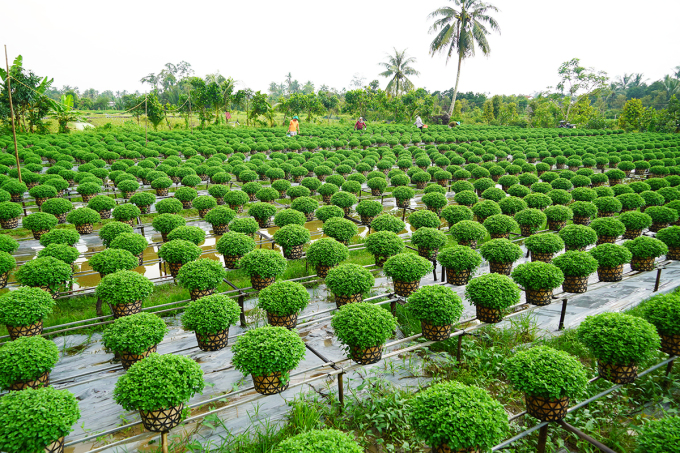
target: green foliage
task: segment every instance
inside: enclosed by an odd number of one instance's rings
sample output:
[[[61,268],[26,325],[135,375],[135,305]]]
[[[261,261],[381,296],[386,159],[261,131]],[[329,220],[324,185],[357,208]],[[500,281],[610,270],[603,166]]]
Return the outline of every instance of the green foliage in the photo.
[[[412,188],[405,186],[398,186],[392,193],[397,200],[405,201],[411,199],[415,196],[415,192]]]
[[[0,202],[0,220],[8,220],[20,217],[23,213],[21,206],[17,203],[15,203],[8,201]]]
[[[520,264],[511,272],[512,279],[526,290],[553,289],[561,286],[564,280],[564,275],[560,269],[554,265],[539,261]]]
[[[164,321],[157,315],[150,313],[143,312],[122,317],[115,320],[104,332],[102,336],[102,340],[105,347],[110,350],[118,353],[127,352],[132,354],[141,355],[151,347],[161,342],[168,330]]]
[[[208,335],[217,333],[227,329],[238,322],[241,311],[239,306],[234,300],[224,295],[216,294],[203,297],[195,301],[191,301],[185,310],[182,316],[182,325],[185,330],[192,330],[200,334]]]
[[[217,225],[226,225],[230,223],[236,216],[236,212],[226,206],[218,206],[213,208],[205,215],[204,220],[208,223],[214,226]]]
[[[520,290],[510,277],[495,273],[489,273],[472,279],[466,287],[465,294],[466,298],[474,305],[503,310],[520,302]]]
[[[97,194],[101,190],[101,186],[99,184],[91,182],[85,182],[77,186],[76,191],[81,195],[92,195]]]
[[[176,278],[179,285],[189,290],[207,290],[216,288],[223,280],[227,276],[227,272],[219,261],[205,258],[192,261],[187,263],[182,266]]]
[[[16,266],[16,261],[14,257],[9,253],[0,250],[0,275],[7,273],[13,270]],[[77,259],[78,253],[76,249],[76,256],[73,260]],[[61,246],[56,244],[50,247],[58,247]],[[49,255],[49,251],[45,256]],[[42,249],[44,250],[39,253],[41,253],[46,249]],[[68,247],[67,245],[62,247]],[[50,251],[54,253],[51,249]]]
[[[69,265],[74,263],[78,258],[80,254],[76,248],[63,244],[51,244],[39,251],[37,256],[40,258],[50,256],[58,259]],[[0,254],[0,273],[3,273],[2,269],[8,266],[7,260],[6,259],[3,267],[3,260]]]
[[[307,243],[311,237],[310,232],[303,226],[295,224],[287,225],[277,230],[273,236],[275,242],[279,245],[288,253],[294,247]]]
[[[50,372],[59,360],[59,352],[55,343],[40,336],[23,336],[5,344],[0,350],[0,388],[7,391],[13,383],[20,382],[28,382],[36,379],[46,372]]]
[[[274,189],[270,187],[266,187],[261,189],[256,192],[256,198],[263,202],[270,202],[280,198],[279,192]]]
[[[375,282],[373,275],[365,268],[356,264],[342,264],[329,270],[325,280],[325,284],[334,295],[347,296],[366,293],[371,290]]]
[[[635,211],[631,211],[622,213],[618,218],[629,230],[641,230],[649,227],[652,223],[652,218],[648,214]]]
[[[431,249],[438,249],[444,246],[447,242],[446,234],[434,228],[422,227],[417,230],[412,234],[411,239],[412,244],[420,248]]]
[[[348,192],[338,192],[331,196],[331,204],[332,204],[341,208],[349,208],[356,204],[357,200],[356,196]]]
[[[326,182],[326,183],[321,186],[320,186],[318,190],[319,194],[327,196],[331,196],[337,193],[338,193],[339,189],[338,186],[330,182]],[[385,185],[386,187],[386,183],[385,181]]]
[[[501,209],[502,213],[508,215],[514,215],[519,212],[527,208],[527,203],[523,199],[516,197],[511,196],[505,198],[501,200],[498,204]]]
[[[141,213],[139,208],[133,204],[128,203],[118,205],[113,209],[112,214],[113,218],[119,221],[127,221],[132,220],[138,217]]]
[[[501,209],[498,204],[494,201],[490,200],[484,200],[475,204],[472,208],[472,212],[476,215],[478,219],[485,219],[491,216],[498,215],[502,213]],[[442,212],[442,217],[446,218],[443,214]],[[464,220],[473,220],[465,218]]]
[[[13,238],[8,235],[0,235],[0,250],[7,253],[12,254],[19,249],[19,243]],[[51,243],[62,243],[55,240],[53,241],[48,241],[44,244],[42,243],[42,239],[46,237],[51,233],[55,233],[61,231],[72,231],[70,230],[55,230],[41,236],[41,241],[41,245],[45,246]],[[55,235],[51,236],[50,235],[50,239],[55,238]],[[74,245],[76,241],[69,245]]]
[[[620,195],[616,196],[616,198],[621,204],[623,209],[637,209],[642,207],[646,204],[644,200],[639,194],[633,193],[625,193]]]
[[[410,422],[418,437],[422,439],[429,445],[436,447],[446,444],[453,451],[463,451],[472,448],[487,451],[506,437],[509,431],[508,418],[503,406],[484,390],[478,387],[465,385],[454,380],[437,384],[417,394],[411,406]]]
[[[259,307],[270,313],[280,316],[285,316],[298,313],[306,307],[310,300],[310,296],[306,288],[301,283],[286,281],[276,282],[260,291],[258,303]]]
[[[659,206],[651,206],[645,210],[645,214],[649,215],[652,219],[653,223],[663,224],[674,223],[678,220],[678,212],[674,210],[667,207]]]
[[[245,234],[252,235],[259,230],[259,225],[255,219],[251,218],[236,218],[231,222],[229,226],[231,231]]]
[[[111,210],[115,208],[116,204],[115,200],[111,197],[106,195],[97,195],[88,201],[87,207],[94,210],[98,212]]]
[[[289,438],[280,443],[275,452],[280,453],[298,452],[299,453],[362,453],[363,451],[356,443],[350,435],[334,429],[325,429],[321,430],[313,430],[305,432]]]
[[[21,285],[37,287],[47,287],[53,289],[71,280],[73,273],[71,266],[54,257],[47,256],[27,261],[14,273],[16,279]]]
[[[453,271],[459,271],[468,270],[473,271],[478,268],[482,261],[481,255],[469,247],[463,246],[453,246],[455,247],[448,248],[439,253],[436,260],[444,267]]]
[[[578,224],[572,224],[566,226],[558,232],[560,237],[568,247],[579,248],[586,247],[597,242],[597,233],[590,227]]]
[[[129,202],[138,207],[143,206],[150,206],[157,200],[154,194],[147,192],[137,192],[130,198]]]
[[[548,206],[544,211],[545,214],[548,221],[559,222],[565,222],[572,219],[574,214],[572,210],[568,207],[561,205],[556,205],[552,206]]]
[[[664,228],[657,232],[656,238],[664,243],[669,247],[680,247],[680,226],[672,226]]]
[[[351,347],[363,349],[383,345],[386,340],[391,337],[397,325],[396,320],[389,311],[370,303],[361,302],[343,305],[333,316],[331,324],[339,341],[345,345],[344,349],[348,354]]]
[[[267,325],[250,330],[237,339],[232,348],[233,355],[232,362],[235,368],[245,374],[251,374],[255,376],[261,376],[273,373],[281,373],[281,381],[286,384],[289,380],[289,372],[297,367],[306,354],[306,349],[304,343],[297,333],[284,327],[276,327]]]
[[[268,219],[272,217],[276,212],[276,208],[272,205],[268,203],[262,202],[258,202],[251,205],[248,210],[248,214],[256,219]]]
[[[383,209],[382,205],[379,201],[371,200],[363,200],[357,204],[356,210],[359,215],[364,216],[370,217],[374,217],[381,213]]]
[[[225,256],[242,256],[251,251],[255,248],[255,241],[251,237],[241,233],[231,232],[227,232],[217,241],[216,248],[219,253]]]
[[[516,389],[529,395],[553,399],[557,399],[565,397],[574,398],[581,396],[585,391],[587,385],[588,377],[585,369],[578,359],[564,351],[560,351],[546,346],[537,346],[530,349],[518,352],[506,362],[505,370],[509,380]]]
[[[197,196],[197,192],[194,188],[185,186],[178,188],[175,192],[174,197],[178,200],[182,202],[188,202],[194,200]]]
[[[170,187],[173,183],[171,179],[167,177],[160,177],[151,181],[151,187],[155,189],[166,189]]]
[[[248,202],[249,198],[247,194],[240,190],[233,190],[224,195],[224,202],[231,206],[239,206],[244,205]]]
[[[522,249],[516,244],[507,239],[493,239],[484,243],[480,248],[480,252],[483,258],[490,262],[511,263],[519,259],[523,254]]]
[[[51,314],[56,304],[54,300],[49,293],[39,288],[23,286],[0,297],[0,323],[11,326],[18,326],[29,325]]]
[[[639,431],[637,438],[638,442],[636,453],[665,453],[670,452],[677,448],[677,443],[680,436],[680,417],[668,416],[647,422]]]
[[[426,321],[431,324],[437,326],[449,325],[457,323],[463,311],[463,304],[459,296],[451,289],[447,287],[436,285],[429,285],[419,289],[408,298],[407,310],[417,319]]]
[[[497,214],[489,217],[485,219],[483,225],[490,234],[506,234],[511,232],[519,228],[517,222],[511,217],[507,215],[501,214]]]
[[[148,246],[148,243],[146,237],[140,234],[134,233],[119,233],[110,243],[110,248],[116,248],[130,251],[132,254],[137,256],[143,253]]]
[[[622,211],[622,203],[616,198],[612,196],[606,196],[604,197],[599,197],[592,201],[592,202],[597,208],[599,212],[606,213],[614,213]]]
[[[113,394],[114,400],[126,410],[143,410],[148,411],[171,408],[187,402],[194,394],[202,392],[204,387],[203,372],[198,363],[187,357],[173,354],[163,355],[153,353],[143,360],[135,363],[123,376],[119,377]]]
[[[306,223],[306,219],[305,215],[301,212],[297,210],[291,209],[284,209],[276,213],[274,217],[274,221],[275,225],[281,228],[288,225],[297,225],[302,226]],[[296,201],[300,199],[296,199]]]
[[[258,277],[267,278],[279,276],[283,274],[287,266],[287,260],[279,253],[270,249],[255,249],[243,256],[240,261],[240,268],[244,270],[247,275]]]
[[[368,180],[367,185],[369,188],[377,190],[384,191],[387,186],[387,181],[383,178],[379,177],[375,177]]]
[[[383,267],[384,274],[396,281],[409,282],[418,281],[432,271],[433,264],[427,259],[411,253],[400,253],[388,258]]]
[[[68,222],[77,226],[81,225],[92,224],[99,222],[101,218],[98,212],[92,209],[88,208],[79,208],[75,210],[68,213],[67,218]]]
[[[390,214],[384,214],[375,218],[371,223],[371,228],[377,232],[387,231],[392,232],[397,234],[405,229],[405,223],[400,219]]]
[[[42,204],[41,209],[44,212],[56,216],[64,214],[69,212],[73,210],[73,204],[69,200],[62,198],[52,198],[47,200]]]
[[[318,219],[324,222],[331,218],[335,217],[340,218],[344,218],[344,211],[340,208],[336,206],[332,205],[320,206],[316,211],[315,215]]]
[[[589,227],[593,229],[596,233],[598,237],[605,236],[612,237],[616,237],[620,236],[625,233],[626,227],[621,221],[614,217],[601,217],[593,220]]]
[[[466,206],[456,205],[451,205],[444,208],[441,213],[441,217],[445,219],[449,225],[450,228],[457,223],[463,221],[472,221],[474,217],[474,214],[472,210]]]
[[[680,297],[676,294],[657,295],[640,305],[642,317],[655,326],[657,330],[660,334],[671,336],[672,335],[680,335]]]
[[[105,275],[113,273],[122,270],[133,270],[139,266],[139,262],[138,257],[126,250],[120,249],[109,248],[95,254],[89,258],[88,262],[94,271],[99,272]]]
[[[179,239],[186,240],[198,245],[204,242],[206,233],[203,229],[197,226],[179,226],[166,235],[169,241]]]
[[[154,284],[146,277],[138,273],[127,270],[119,270],[104,277],[96,288],[95,293],[97,297],[112,305],[124,304],[146,299],[154,291]]]
[[[564,241],[557,235],[548,233],[529,236],[525,241],[525,247],[533,253],[556,253],[560,251],[564,248]]]
[[[597,193],[595,190],[585,187],[577,187],[572,192],[572,196],[574,200],[579,201],[587,202],[591,202],[597,198]]]
[[[424,195],[421,200],[428,208],[440,209],[444,207],[448,204],[448,198],[443,194],[435,192],[431,192]],[[427,173],[422,172],[426,175]]]
[[[22,226],[27,229],[34,231],[40,231],[49,230],[57,225],[57,219],[54,215],[41,212],[36,212],[25,217],[22,221]]]
[[[459,243],[463,241],[480,241],[486,236],[487,230],[479,223],[469,220],[462,220],[451,226],[450,231],[453,238]]]
[[[322,227],[324,234],[341,242],[349,242],[358,232],[358,228],[355,223],[347,219],[334,217],[327,220]]]
[[[640,362],[655,353],[660,345],[660,340],[655,327],[644,319],[622,313],[603,313],[593,316],[586,317],[577,330],[578,340],[584,344],[599,361],[606,363],[627,365]]]
[[[553,259],[553,263],[562,270],[565,276],[582,277],[586,277],[596,271],[598,266],[598,262],[589,252],[572,251],[568,251]]]
[[[546,221],[546,215],[541,211],[537,209],[529,208],[521,211],[515,214],[514,218],[517,223],[522,226],[531,227],[532,230],[535,230],[541,227]]]
[[[57,390],[52,387],[37,389],[28,389],[8,393],[0,401],[0,450],[10,452],[43,452],[46,446],[62,437],[66,436],[72,431],[72,427],[80,417],[78,402],[73,394],[67,390]]]
[[[177,214],[183,210],[183,205],[178,199],[174,198],[167,198],[159,201],[155,204],[156,211],[160,214]]]
[[[190,241],[179,239],[174,239],[163,244],[159,250],[158,255],[160,258],[170,263],[178,263],[185,264],[199,258],[202,253],[202,249]]]
[[[304,214],[313,213],[319,206],[318,201],[313,198],[307,196],[299,197],[292,201],[291,206],[292,210],[298,211]],[[344,210],[343,213],[344,216]]]
[[[623,244],[632,254],[636,258],[656,258],[668,253],[668,248],[665,243],[658,239],[651,238],[646,236],[641,236],[631,240],[625,241]]]
[[[589,252],[598,262],[598,267],[614,267],[628,263],[631,261],[632,255],[628,249],[620,245],[605,243],[590,250]]]
[[[164,213],[157,216],[152,220],[152,227],[158,232],[167,234],[176,228],[186,225],[186,220],[179,215],[175,214]],[[108,224],[103,227],[101,231],[102,231],[113,224]],[[122,229],[124,227],[118,227]]]
[[[346,246],[331,238],[323,238],[318,240],[317,240],[310,245],[306,253],[307,262],[313,266],[317,266],[321,265],[326,266],[336,266],[349,257],[349,251]],[[374,235],[370,235],[369,238],[373,236]]]

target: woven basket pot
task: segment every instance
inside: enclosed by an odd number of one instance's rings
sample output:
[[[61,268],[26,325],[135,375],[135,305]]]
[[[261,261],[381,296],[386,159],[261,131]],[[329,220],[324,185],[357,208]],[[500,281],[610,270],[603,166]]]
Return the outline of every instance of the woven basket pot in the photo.
[[[458,245],[467,246],[473,249],[476,249],[477,247],[477,240],[462,240],[458,242]]]
[[[8,332],[11,340],[14,340],[20,337],[25,336],[37,336],[42,334],[43,328],[43,320],[39,320],[34,323],[27,325],[13,326],[7,325]]]
[[[489,262],[490,268],[490,272],[509,276],[511,273],[513,264],[512,262],[508,263],[504,263],[500,262],[491,261]]]
[[[315,216],[315,212],[307,212],[309,213],[304,213],[306,218],[306,221],[313,221]]]
[[[45,234],[49,232],[51,230],[34,230],[33,229],[32,234],[35,240],[39,240],[43,234]]]
[[[296,327],[298,318],[298,314],[296,313],[288,315],[281,316],[271,313],[267,312],[267,319],[269,324],[273,326],[277,326],[284,327],[288,329],[292,329]]]
[[[228,224],[212,224],[213,232],[216,235],[222,235],[229,231],[229,229]]]
[[[479,321],[486,323],[499,323],[502,319],[502,311],[499,309],[491,308],[477,305],[476,308],[476,315]]]
[[[288,250],[284,249],[284,257],[287,259],[292,260],[301,259],[303,255],[303,244],[302,244],[291,247],[290,250]]]
[[[586,246],[580,247],[572,245],[566,244],[565,245],[565,251],[584,251],[586,250]]]
[[[91,234],[93,231],[93,224],[87,223],[88,224],[75,225],[75,228],[79,234],[83,235],[84,234]]]
[[[363,365],[371,364],[376,363],[381,360],[382,356],[383,349],[383,345],[380,345],[367,348],[359,348],[354,346],[350,346],[350,358],[357,363]]]
[[[119,353],[122,365],[124,370],[128,370],[133,364],[147,357],[152,353],[155,353],[157,350],[157,345],[151,345],[146,351],[141,354],[133,354],[126,352],[121,352]]]
[[[366,225],[370,225],[372,221],[373,221],[375,217],[373,216],[368,216],[360,215],[361,223],[361,224]]]
[[[125,220],[121,219],[120,222],[127,224],[131,226],[134,226],[134,219],[129,219]]]
[[[633,257],[630,263],[632,270],[640,272],[646,271],[650,271],[654,270],[655,266],[655,258],[645,258]]]
[[[218,205],[224,205],[225,203],[224,198],[222,197],[214,197],[217,204]],[[283,197],[285,197],[285,194],[283,194]]]
[[[574,216],[573,219],[573,223],[587,226],[591,224],[592,219],[590,217]]]
[[[267,217],[269,218],[256,218],[256,220],[260,228],[267,228],[269,227],[271,222],[271,218]]]
[[[634,363],[625,365],[617,364],[611,364],[598,361],[598,368],[599,376],[615,384],[625,384],[634,382],[637,377],[638,366]]]
[[[183,265],[183,263],[166,263],[173,278],[176,278],[180,270]]]
[[[449,339],[451,333],[452,325],[450,324],[440,326],[432,325],[428,321],[421,321],[421,326],[423,337],[430,341],[441,341]]]
[[[438,248],[432,249],[420,247],[418,247],[418,255],[429,260],[435,260],[438,254],[439,250]]]
[[[416,185],[417,189],[424,189],[426,187],[427,183],[428,182],[424,182],[420,181],[422,182],[416,182]]]
[[[274,283],[277,277],[269,277],[251,276],[251,283],[252,287],[256,290],[261,290]]]
[[[47,453],[63,453],[64,449],[64,437],[61,437],[44,448],[44,452]]]
[[[17,382],[10,384],[10,390],[23,390],[27,388],[37,389],[43,387],[49,386],[49,370],[34,379],[29,381]]]
[[[228,345],[228,329],[223,329],[214,334],[202,334],[198,332],[195,332],[199,348],[203,351],[216,351],[222,349]]]
[[[554,422],[562,420],[567,414],[567,410],[569,406],[569,398],[565,397],[558,399],[553,399],[525,394],[526,409],[528,414],[544,422]]]
[[[383,191],[380,189],[371,189],[371,195],[377,197],[382,196]]]
[[[326,204],[330,204],[331,196],[332,195],[322,195],[322,202]]]
[[[420,280],[410,282],[406,282],[395,280],[393,280],[394,290],[398,296],[407,297],[419,289],[420,285]]]
[[[447,268],[446,273],[447,283],[456,286],[465,286],[469,282],[471,275],[471,270],[464,270],[456,271]]]
[[[134,314],[141,313],[142,301],[138,300],[130,303],[127,303],[112,305],[112,310],[114,318],[115,319]]]
[[[408,199],[402,200],[404,199],[396,199],[396,204],[398,208],[405,208],[409,207],[410,203],[410,200]]]
[[[234,210],[237,213],[243,213],[244,208],[243,205],[230,205],[230,209]]]
[[[667,335],[660,333],[661,343],[661,351],[671,356],[676,355],[680,355],[680,335]]]
[[[102,220],[111,218],[111,210],[103,210],[98,212]]]
[[[181,420],[182,412],[184,407],[182,403],[181,405],[165,409],[161,409],[153,411],[146,411],[140,410],[140,415],[145,429],[152,432],[167,432],[178,425]]]
[[[553,253],[537,253],[531,252],[531,260],[532,262],[539,261],[547,263],[552,263]]]
[[[98,194],[91,194],[89,195],[81,195],[82,199],[82,200],[84,203],[88,203],[93,197],[97,195]]]
[[[216,289],[212,288],[210,289],[194,289],[190,290],[190,297],[192,301],[194,301],[206,296],[212,295]]]
[[[447,444],[443,444],[432,448],[432,453],[479,453],[480,450],[474,447],[471,447],[466,449],[452,450]]]
[[[363,298],[362,294],[346,295],[340,295],[334,294],[335,299],[336,307],[339,308],[344,305],[351,303],[362,302]]]
[[[536,228],[534,226],[526,225],[520,225],[520,228],[521,236],[526,237],[531,236]]]
[[[19,222],[19,218],[18,217],[6,220],[0,220],[0,226],[4,229],[12,229],[17,228]]]
[[[564,221],[548,221],[548,229],[555,231],[559,231],[566,226],[566,222]]]
[[[376,266],[379,267],[383,267],[384,264],[389,257],[390,256],[382,256],[374,255],[375,263]]]
[[[210,209],[202,209],[198,210],[199,216],[202,220],[205,216],[212,208],[208,208]]]
[[[649,226],[649,230],[653,232],[657,232],[664,228],[668,227],[670,225],[667,223],[652,223],[650,227]]]
[[[319,265],[316,268],[316,272],[318,277],[322,278],[326,278],[327,275],[329,270],[335,266],[331,266]]]
[[[598,267],[597,272],[598,277],[600,281],[605,282],[617,282],[622,280],[623,270],[623,265],[612,267]]]
[[[158,196],[167,196],[169,191],[168,188],[157,188],[159,189],[155,189],[157,197]]]
[[[288,388],[289,384],[290,383],[282,384],[281,379],[281,372],[275,372],[266,375],[258,376],[253,375],[252,378],[256,392],[265,395],[272,395],[280,393],[284,391]]]
[[[552,301],[553,289],[528,289],[525,291],[526,295],[526,299],[527,303],[537,306],[543,306],[550,305]]]
[[[63,214],[55,215],[56,219],[57,217],[58,224],[62,224],[66,223],[66,213],[61,213]]]
[[[237,263],[241,256],[235,255],[224,255],[225,267],[228,269],[236,269]]]
[[[666,259],[671,260],[680,260],[680,247],[668,247],[668,252],[666,255]]]
[[[192,201],[181,201],[184,210],[185,209],[191,209],[192,207]],[[251,201],[253,201],[252,199]]]
[[[597,243],[596,241],[596,246],[599,245],[607,243],[612,244],[614,244],[618,238],[617,236],[598,236]]]
[[[495,234],[491,234],[490,237],[492,239],[509,239],[509,233],[493,233]],[[483,221],[480,221],[480,223],[483,223]]]
[[[572,276],[565,276],[562,286],[564,292],[575,293],[584,293],[587,291],[587,287],[588,277]]]

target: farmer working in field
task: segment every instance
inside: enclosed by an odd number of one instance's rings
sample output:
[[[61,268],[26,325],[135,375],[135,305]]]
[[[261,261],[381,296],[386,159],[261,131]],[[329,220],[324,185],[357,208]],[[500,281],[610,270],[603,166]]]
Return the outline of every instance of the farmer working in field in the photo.
[[[424,123],[423,124],[421,117],[417,115],[416,117],[415,126],[419,128],[421,130],[423,129]]]
[[[298,116],[294,116],[293,119],[291,119],[289,127],[288,136],[294,136],[298,134],[300,130],[299,125]]]
[[[367,127],[367,126],[363,118],[364,117],[360,117],[356,123],[354,129],[360,131]]]

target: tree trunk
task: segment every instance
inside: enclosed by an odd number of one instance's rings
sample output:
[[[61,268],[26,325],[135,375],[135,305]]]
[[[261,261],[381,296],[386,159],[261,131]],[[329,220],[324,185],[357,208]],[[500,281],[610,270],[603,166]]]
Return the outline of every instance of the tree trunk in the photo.
[[[453,93],[451,105],[449,111],[449,118],[453,117],[454,109],[457,96],[459,81],[463,56],[462,52],[459,52],[459,59],[458,63],[456,83],[454,89],[454,93]]]

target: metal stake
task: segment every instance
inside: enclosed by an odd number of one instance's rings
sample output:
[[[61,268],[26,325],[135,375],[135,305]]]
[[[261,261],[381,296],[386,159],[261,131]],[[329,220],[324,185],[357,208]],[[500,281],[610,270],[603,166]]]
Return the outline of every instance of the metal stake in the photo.
[[[564,328],[564,322],[566,314],[567,305],[568,299],[564,297],[563,301],[560,318],[558,329],[559,330],[563,330]]]

